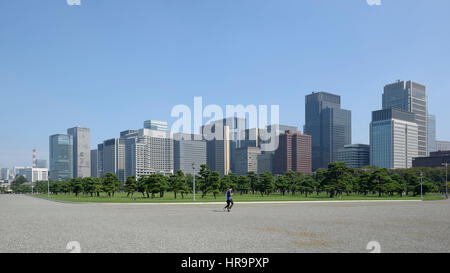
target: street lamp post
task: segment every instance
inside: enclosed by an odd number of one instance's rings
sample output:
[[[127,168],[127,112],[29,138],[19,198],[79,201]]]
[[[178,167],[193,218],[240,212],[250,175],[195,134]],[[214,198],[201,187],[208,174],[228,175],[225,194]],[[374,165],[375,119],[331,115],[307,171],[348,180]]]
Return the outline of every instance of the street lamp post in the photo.
[[[196,201],[195,194],[196,196],[195,181],[195,163],[192,163],[193,175],[193,201]]]
[[[423,189],[422,185],[423,177],[423,173],[421,170],[420,175],[420,179],[421,193],[421,199],[423,199],[423,190],[421,189]]]
[[[446,174],[445,187],[445,191],[446,199],[448,199],[448,162],[446,162],[441,165],[445,166],[446,170],[445,168]]]
[[[48,186],[48,199],[50,197],[49,194],[49,180],[47,178]]]

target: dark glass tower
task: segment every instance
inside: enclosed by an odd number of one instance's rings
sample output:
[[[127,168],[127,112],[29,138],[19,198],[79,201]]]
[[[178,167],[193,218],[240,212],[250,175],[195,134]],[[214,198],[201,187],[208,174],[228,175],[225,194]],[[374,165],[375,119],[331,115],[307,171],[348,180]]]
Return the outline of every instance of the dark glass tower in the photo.
[[[341,109],[341,101],[340,96],[324,92],[313,93],[305,97],[305,120],[304,133],[312,136],[312,166],[314,171],[320,168],[327,168],[329,163],[337,160],[338,154],[338,150],[344,148],[345,145],[351,144],[351,112],[348,110]]]

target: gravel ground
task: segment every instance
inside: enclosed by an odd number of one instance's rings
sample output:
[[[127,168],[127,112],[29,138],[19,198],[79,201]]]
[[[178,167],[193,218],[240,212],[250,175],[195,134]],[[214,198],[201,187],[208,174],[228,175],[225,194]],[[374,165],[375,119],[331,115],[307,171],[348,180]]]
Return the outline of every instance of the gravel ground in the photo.
[[[79,241],[82,252],[264,252],[367,252],[366,247],[369,241],[380,242],[381,252],[450,252],[450,200],[415,202],[353,202],[331,203],[263,204],[236,203],[231,213],[224,212],[221,205],[214,204],[188,205],[154,205],[75,203],[62,203],[21,195],[0,195],[0,252],[68,252],[65,247],[69,241]]]

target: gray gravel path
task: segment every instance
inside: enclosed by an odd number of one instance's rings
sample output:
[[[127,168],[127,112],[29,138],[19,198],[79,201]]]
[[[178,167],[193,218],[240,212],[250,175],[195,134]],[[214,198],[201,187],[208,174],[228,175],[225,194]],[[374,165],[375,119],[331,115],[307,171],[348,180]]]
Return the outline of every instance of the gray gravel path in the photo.
[[[236,203],[231,213],[222,212],[222,205],[211,204],[193,205],[146,205],[85,203],[77,204],[55,202],[22,195],[0,195],[0,252],[68,252],[65,247],[69,241],[79,241],[82,252],[368,252],[365,247],[370,240],[380,242],[382,252],[450,252],[450,201],[398,202],[305,203],[289,204],[254,204]]]

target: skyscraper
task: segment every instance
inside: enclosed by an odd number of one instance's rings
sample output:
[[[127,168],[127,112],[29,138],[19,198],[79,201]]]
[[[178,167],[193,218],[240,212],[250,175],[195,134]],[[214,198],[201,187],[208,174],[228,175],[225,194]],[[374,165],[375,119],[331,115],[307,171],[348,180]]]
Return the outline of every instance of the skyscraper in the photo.
[[[49,148],[50,170],[50,180],[65,180],[73,178],[73,137],[70,135],[61,134],[57,134],[49,137]]]
[[[384,87],[382,107],[384,109],[393,108],[414,113],[415,115],[415,121],[418,126],[418,134],[419,156],[423,157],[428,156],[427,145],[428,145],[427,120],[428,106],[427,99],[426,86],[412,81],[400,81],[400,80],[395,83],[389,84]]]
[[[242,143],[245,139],[246,120],[241,118],[234,117],[231,117],[220,120],[211,122],[201,127],[202,137],[207,141],[207,164],[213,171],[217,171],[222,175],[226,175],[235,168],[231,165],[234,161],[234,154],[236,149],[241,148]]]
[[[298,131],[287,131],[284,133],[279,135],[279,143],[278,148],[275,152],[274,159],[274,174],[283,174],[290,170],[295,171],[301,172],[307,174],[312,174],[312,153],[311,155],[312,148],[312,139],[310,135],[303,134]]]
[[[99,177],[98,170],[98,150],[96,149],[92,150],[91,151],[91,177]]]
[[[189,173],[193,175],[196,175],[200,169],[200,165],[207,164],[207,154],[206,141],[202,140],[200,136],[195,137],[194,135],[190,134],[180,134],[174,134],[174,171],[181,170],[185,173]],[[195,174],[191,164],[194,164],[195,168]]]
[[[91,175],[90,168],[90,129],[83,127],[75,127],[67,130],[67,134],[72,135],[73,139],[73,169],[74,177],[88,177]]]
[[[320,168],[327,168],[329,163],[337,160],[338,150],[351,143],[351,111],[343,109],[341,109],[341,100],[340,96],[324,92],[313,93],[305,97],[305,120],[304,133],[312,137],[312,167],[314,171]]]
[[[427,123],[427,127],[428,149],[428,153],[434,152],[437,151],[436,134],[436,119],[434,115],[430,115],[429,113]]]
[[[400,110],[394,108],[382,110],[372,112],[372,121],[370,125],[370,150],[371,164],[380,168],[394,169],[401,168],[408,168],[412,167],[412,162],[413,158],[418,157],[418,126],[415,122],[415,116],[413,113]]]
[[[112,173],[116,175],[123,184],[124,184],[126,180],[125,169],[125,144],[126,140],[122,138],[113,138],[103,142],[101,151],[102,165],[100,176],[108,173]]]
[[[98,177],[101,177],[103,173],[103,143],[99,143],[97,147],[97,173]]]

